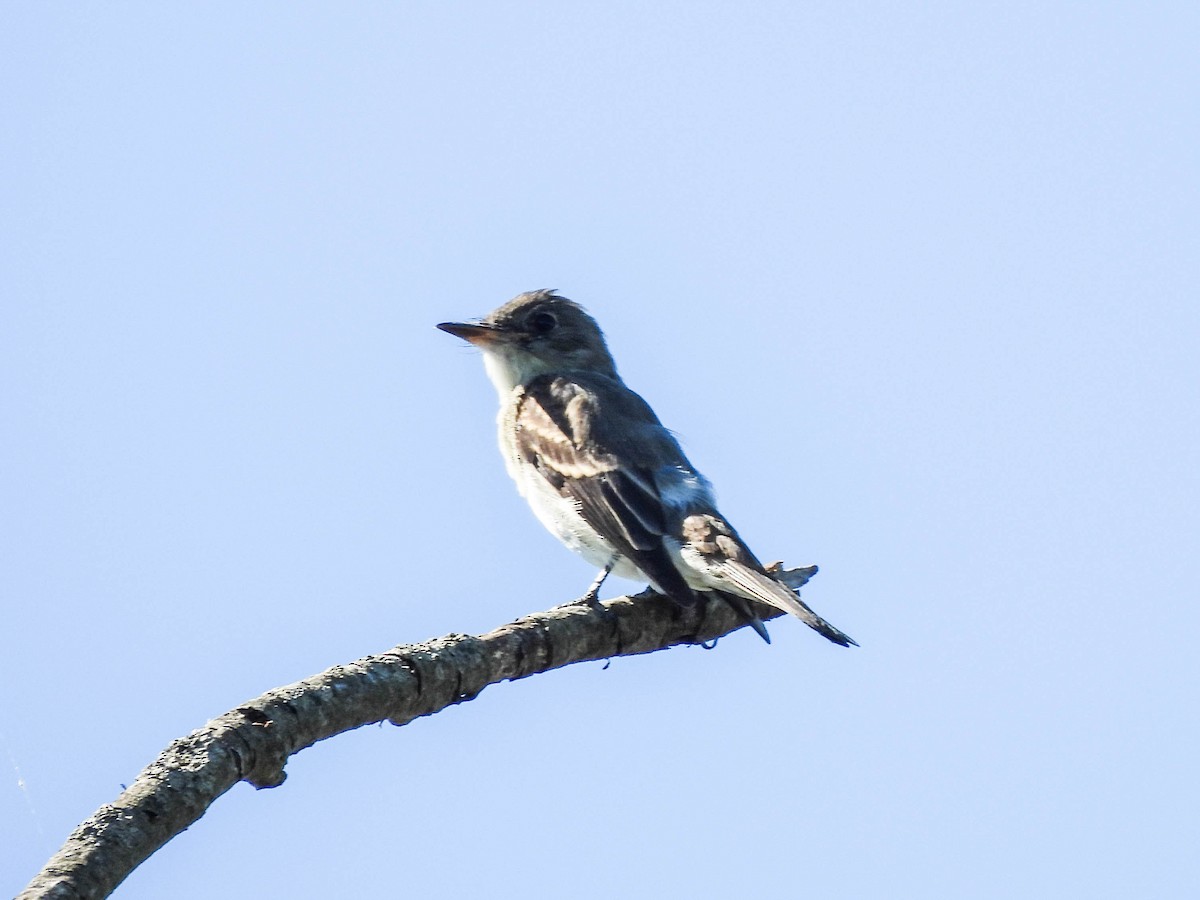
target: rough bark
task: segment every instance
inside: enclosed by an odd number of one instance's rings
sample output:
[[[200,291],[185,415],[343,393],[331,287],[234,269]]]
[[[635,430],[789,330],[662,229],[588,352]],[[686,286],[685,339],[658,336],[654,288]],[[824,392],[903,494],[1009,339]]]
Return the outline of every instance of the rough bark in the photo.
[[[115,799],[82,823],[17,898],[98,898],[108,896],[142,861],[200,818],[217,798],[243,779],[259,789],[282,785],[287,758],[319,741],[365,725],[386,721],[398,726],[476,697],[485,687],[580,662],[647,653],[682,644],[695,644],[723,636],[745,624],[724,601],[714,598],[686,610],[658,594],[649,593],[605,601],[606,615],[587,607],[569,604],[522,618],[480,636],[452,634],[427,642],[399,646],[264,693],[172,743]],[[797,588],[817,570],[813,567],[778,573]],[[755,606],[763,620],[782,615],[772,608]]]

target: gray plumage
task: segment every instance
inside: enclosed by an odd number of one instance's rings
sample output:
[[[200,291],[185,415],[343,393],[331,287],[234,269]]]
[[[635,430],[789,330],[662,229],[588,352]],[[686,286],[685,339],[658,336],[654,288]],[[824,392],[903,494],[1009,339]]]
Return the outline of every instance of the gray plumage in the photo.
[[[487,369],[500,397],[499,437],[508,470],[537,516],[564,543],[594,564],[630,578],[648,580],[656,589],[686,606],[696,602],[698,592],[717,591],[769,642],[765,628],[746,601],[760,601],[795,616],[834,643],[847,646],[856,642],[813,612],[792,590],[771,576],[717,509],[709,483],[690,463],[674,436],[664,427],[648,404],[621,381],[598,325],[579,305],[550,291],[534,291],[516,297],[477,324],[447,323],[438,326],[482,348]]]

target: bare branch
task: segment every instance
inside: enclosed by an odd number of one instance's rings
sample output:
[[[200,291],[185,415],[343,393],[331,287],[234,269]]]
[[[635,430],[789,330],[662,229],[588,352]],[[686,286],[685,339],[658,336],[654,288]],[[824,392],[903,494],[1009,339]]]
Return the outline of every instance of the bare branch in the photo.
[[[524,617],[481,636],[451,634],[429,642],[399,646],[265,693],[169,745],[124,792],[80,825],[17,899],[107,897],[142,861],[200,818],[216,799],[242,779],[261,789],[283,784],[287,758],[319,741],[362,726],[386,720],[398,726],[473,698],[491,684],[525,677],[575,663],[647,653],[682,644],[694,644],[725,635],[744,624],[724,601],[714,598],[687,610],[656,593],[605,601],[606,614],[584,606],[568,605]],[[797,588],[816,571],[814,567],[775,574]],[[764,620],[782,614],[771,607],[756,607]]]

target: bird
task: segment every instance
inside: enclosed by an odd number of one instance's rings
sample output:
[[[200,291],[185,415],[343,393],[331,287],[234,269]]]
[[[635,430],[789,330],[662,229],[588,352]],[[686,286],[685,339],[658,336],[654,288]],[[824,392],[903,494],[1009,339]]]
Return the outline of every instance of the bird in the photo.
[[[770,635],[748,601],[761,602],[792,615],[835,644],[855,647],[858,643],[815,613],[792,589],[771,575],[717,508],[711,483],[689,462],[680,445],[643,398],[624,384],[597,321],[579,304],[547,289],[524,292],[476,322],[443,322],[436,327],[481,349],[486,372],[499,397],[498,438],[507,471],[541,523],[562,543],[601,570],[580,601],[604,612],[597,595],[609,573],[644,582],[683,606],[692,606],[710,591],[725,599],[768,644]]]

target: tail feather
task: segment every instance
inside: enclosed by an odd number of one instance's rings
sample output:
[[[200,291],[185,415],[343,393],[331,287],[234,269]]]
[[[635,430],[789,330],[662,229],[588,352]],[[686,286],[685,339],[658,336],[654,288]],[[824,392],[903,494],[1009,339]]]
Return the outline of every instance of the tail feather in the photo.
[[[758,600],[797,617],[814,630],[832,642],[844,646],[858,646],[857,642],[819,616],[809,607],[789,588],[767,575],[737,561],[728,560],[715,567],[728,583],[727,592],[731,589],[748,599]]]
[[[816,572],[815,567],[799,570],[779,570],[776,577],[765,569],[733,529],[715,509],[696,510],[685,516],[679,526],[676,548],[679,555],[676,565],[684,571],[683,577],[691,586],[763,603],[795,616],[831,642],[844,646],[858,646],[854,640],[827,622],[801,601],[791,585],[797,588]],[[752,609],[745,612],[753,622]]]

